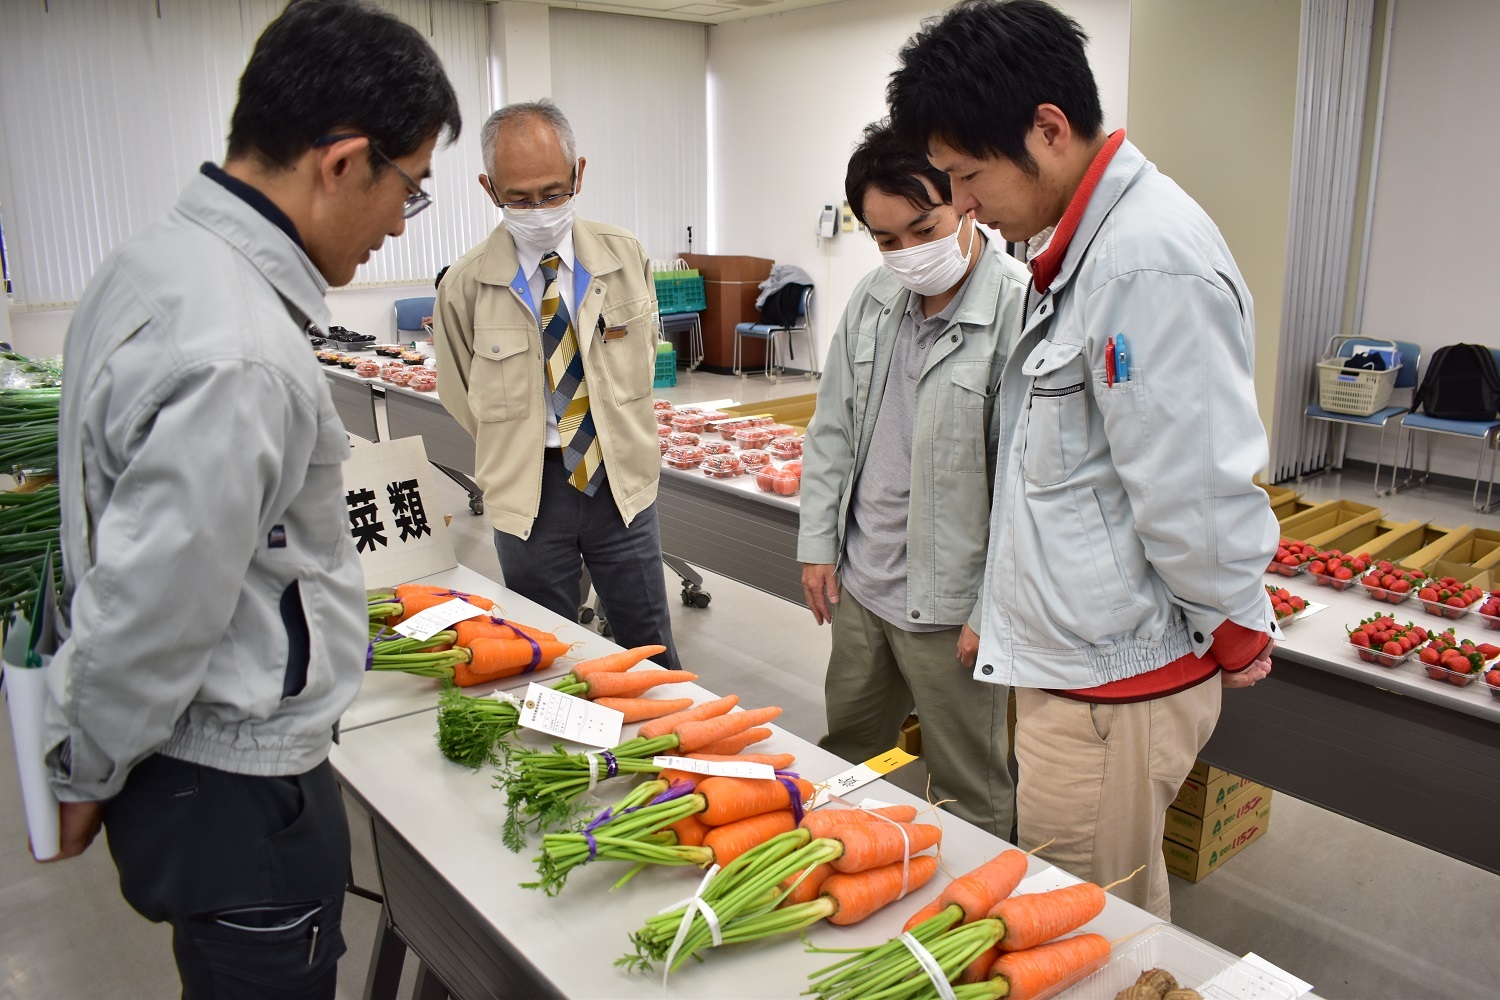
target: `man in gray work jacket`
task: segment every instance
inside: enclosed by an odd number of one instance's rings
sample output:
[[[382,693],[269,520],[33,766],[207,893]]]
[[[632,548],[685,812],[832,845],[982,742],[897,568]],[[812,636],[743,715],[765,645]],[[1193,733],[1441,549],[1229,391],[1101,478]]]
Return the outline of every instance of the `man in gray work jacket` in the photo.
[[[169,922],[184,997],[334,997],[349,842],[341,798],[326,758],[338,719],[359,688],[367,640],[363,578],[349,532],[341,469],[350,445],[303,331],[328,327],[327,287],[351,281],[357,266],[431,200],[421,189],[437,140],[461,127],[457,101],[435,53],[418,32],[365,3],[306,0],[292,4],[261,35],[241,80],[224,167],[205,163],[170,213],[126,240],[100,266],[79,304],[66,343],[60,438],[62,533],[71,634],[50,666],[49,758],[62,810],[62,859],[84,851],[103,822],[125,899],[148,920]]]
[[[952,800],[949,810],[1005,839],[1011,832],[1014,787],[1007,766],[1007,692],[972,679],[997,436],[994,399],[1000,372],[1020,327],[1027,276],[1024,268],[952,208],[948,178],[876,124],[851,157],[845,182],[849,203],[882,251],[883,265],[857,285],[831,345],[815,413],[806,438],[798,552],[806,595],[816,620],[833,624],[833,646],[825,683],[828,728],[822,745],[854,763],[894,746],[902,720],[914,706],[923,723],[923,749],[937,797]]]

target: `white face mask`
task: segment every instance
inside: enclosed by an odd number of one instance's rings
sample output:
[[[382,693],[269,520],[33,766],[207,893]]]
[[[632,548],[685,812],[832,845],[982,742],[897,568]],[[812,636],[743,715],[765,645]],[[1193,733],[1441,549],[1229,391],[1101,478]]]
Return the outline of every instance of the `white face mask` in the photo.
[[[516,243],[544,253],[556,250],[573,226],[575,217],[575,199],[570,198],[562,205],[550,208],[524,209],[501,208],[509,231]]]
[[[964,277],[969,265],[968,256],[972,249],[975,236],[975,227],[971,221],[968,249],[959,249],[959,235],[962,229],[962,219],[959,227],[947,237],[904,249],[882,252],[883,262],[901,284],[913,292],[924,296],[941,294],[951,289]]]

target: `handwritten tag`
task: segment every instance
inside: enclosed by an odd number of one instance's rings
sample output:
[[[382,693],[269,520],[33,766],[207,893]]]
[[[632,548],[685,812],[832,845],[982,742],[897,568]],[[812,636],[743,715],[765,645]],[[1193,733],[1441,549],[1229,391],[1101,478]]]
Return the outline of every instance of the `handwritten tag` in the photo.
[[[451,600],[423,611],[394,626],[394,630],[402,635],[420,640],[428,639],[455,623],[484,615],[485,611],[459,598]]]
[[[690,758],[667,756],[653,757],[653,763],[659,767],[706,775],[771,780],[776,778],[774,768],[767,764],[754,762],[717,761],[698,760]]]
[[[853,767],[829,779],[820,785],[809,807],[815,809],[827,803],[832,796],[842,796],[891,772],[917,759],[916,757],[896,747]]]
[[[519,716],[519,725],[573,742],[606,748],[618,745],[624,718],[623,713],[552,689],[532,682],[528,687]]]

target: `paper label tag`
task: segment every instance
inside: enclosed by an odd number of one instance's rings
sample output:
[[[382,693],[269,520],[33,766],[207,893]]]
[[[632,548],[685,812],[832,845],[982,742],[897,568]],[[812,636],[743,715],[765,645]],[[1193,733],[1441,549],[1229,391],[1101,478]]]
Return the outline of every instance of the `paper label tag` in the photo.
[[[552,689],[533,682],[528,687],[519,716],[519,725],[573,742],[605,748],[619,744],[624,717],[623,713]]]
[[[394,630],[402,635],[420,640],[428,639],[455,623],[484,615],[485,611],[459,598],[454,599],[421,612],[394,626]]]
[[[842,796],[897,769],[918,758],[897,748],[892,749],[853,767],[821,783],[809,807],[815,809],[827,803],[832,795]]]
[[[653,765],[698,774],[768,780],[776,780],[774,768],[767,764],[755,762],[711,761],[669,756],[653,757]]]
[[[1034,874],[1026,876],[1017,886],[1016,893],[1033,894],[1079,884],[1080,880],[1058,867],[1050,866]]]

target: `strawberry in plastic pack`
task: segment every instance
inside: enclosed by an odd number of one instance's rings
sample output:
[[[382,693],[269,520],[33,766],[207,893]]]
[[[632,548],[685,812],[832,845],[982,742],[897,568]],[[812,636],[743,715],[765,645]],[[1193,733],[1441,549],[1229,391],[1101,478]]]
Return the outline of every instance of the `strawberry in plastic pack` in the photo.
[[[740,460],[732,454],[719,454],[706,457],[700,465],[700,469],[708,476],[719,479],[727,479],[736,477],[742,474],[742,466]]]

